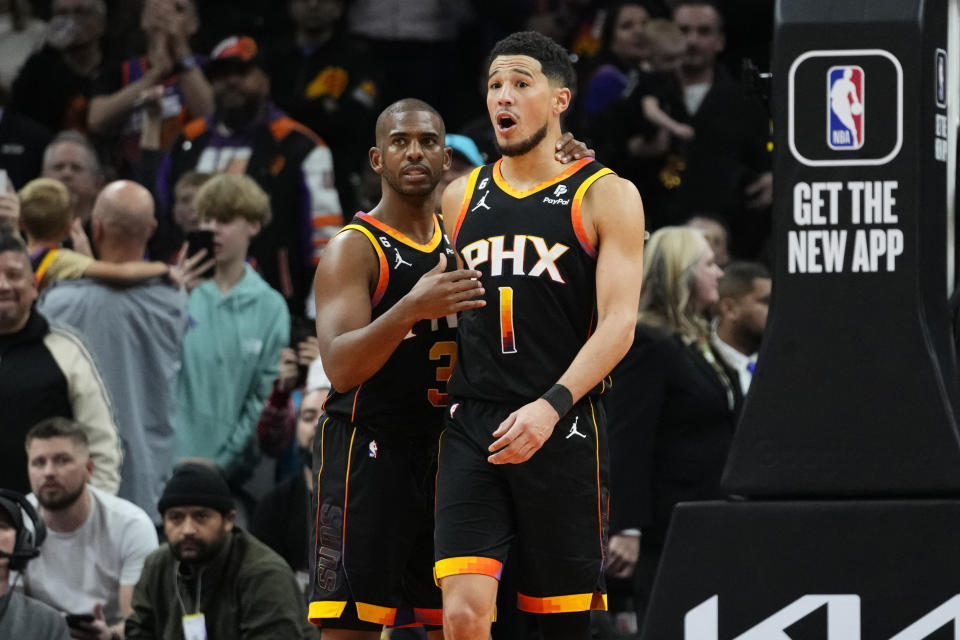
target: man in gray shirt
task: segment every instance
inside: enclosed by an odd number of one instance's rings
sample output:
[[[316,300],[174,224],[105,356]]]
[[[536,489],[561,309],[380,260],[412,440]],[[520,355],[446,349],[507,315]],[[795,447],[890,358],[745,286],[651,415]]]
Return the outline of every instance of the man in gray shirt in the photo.
[[[74,327],[83,337],[96,358],[113,402],[124,453],[119,496],[146,510],[156,524],[161,521],[155,507],[172,467],[172,386],[180,365],[183,338],[187,325],[187,292],[179,285],[183,280],[182,270],[171,269],[171,278],[154,278],[133,286],[112,285],[92,279],[62,280],[45,292],[38,305],[47,316]],[[92,215],[93,240],[101,260],[117,263],[144,259],[147,241],[156,229],[153,197],[141,185],[127,181],[117,181],[106,186],[97,198]]]

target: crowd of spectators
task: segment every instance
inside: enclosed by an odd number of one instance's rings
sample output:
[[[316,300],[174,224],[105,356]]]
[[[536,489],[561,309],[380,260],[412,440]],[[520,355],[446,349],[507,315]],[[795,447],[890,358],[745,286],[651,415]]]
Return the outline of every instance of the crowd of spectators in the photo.
[[[312,434],[330,384],[317,357],[311,277],[324,246],[349,216],[378,202],[379,181],[367,159],[378,111],[398,98],[413,96],[434,105],[445,118],[455,165],[443,182],[498,156],[483,102],[486,51],[506,33],[527,28],[551,35],[571,52],[579,83],[564,127],[596,151],[597,159],[637,185],[644,201],[649,240],[636,341],[614,376],[618,384],[607,400],[613,453],[610,570],[615,606],[634,616],[618,625],[624,634],[641,622],[672,505],[681,500],[717,497],[720,475],[762,336],[770,290],[771,120],[766,104],[739,80],[743,55],[767,68],[772,0],[404,0],[0,0],[0,403],[5,409],[0,445],[0,487],[28,494],[50,531],[44,550],[19,583],[28,595],[70,614],[74,637],[169,637],[182,620],[157,616],[176,604],[195,606],[209,587],[190,563],[217,556],[219,577],[257,589],[261,581],[303,591],[308,577]],[[96,575],[66,569],[70,557],[107,558]],[[19,511],[2,503],[0,541]],[[251,553],[267,577],[240,568]],[[278,566],[259,538],[287,562]]]

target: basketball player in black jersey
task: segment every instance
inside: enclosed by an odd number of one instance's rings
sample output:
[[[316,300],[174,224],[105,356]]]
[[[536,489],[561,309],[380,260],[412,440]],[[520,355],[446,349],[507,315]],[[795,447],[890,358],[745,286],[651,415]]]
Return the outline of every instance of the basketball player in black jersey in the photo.
[[[445,385],[455,355],[454,334],[457,313],[484,305],[478,271],[458,269],[431,204],[431,193],[450,162],[450,150],[444,148],[444,122],[432,107],[417,100],[404,100],[387,107],[376,123],[376,146],[370,150],[370,163],[382,179],[382,200],[370,213],[358,213],[327,246],[316,273],[317,325],[322,361],[333,388],[318,426],[313,457],[318,489],[314,563],[309,612],[311,621],[322,626],[324,639],[379,638],[382,626],[420,623],[440,628],[440,598],[431,576],[433,491],[436,443],[446,402]]]
[[[322,363],[334,387],[318,426],[313,457],[318,489],[310,610],[311,621],[322,626],[324,640],[379,639],[381,626],[417,623],[439,629],[441,596],[433,580],[433,492],[437,439],[448,400],[444,389],[455,355],[456,312],[484,305],[477,270],[455,270],[455,262],[431,203],[433,190],[450,163],[450,150],[444,148],[444,123],[435,110],[423,101],[406,99],[387,107],[377,120],[376,146],[370,150],[370,164],[381,176],[382,200],[370,213],[358,213],[327,246],[316,274],[317,324]],[[586,147],[566,135],[557,145],[557,157],[565,161],[583,154]]]
[[[444,630],[446,640],[486,640],[490,630],[499,578],[510,544],[520,544],[518,608],[538,615],[544,639],[588,639],[589,610],[606,608],[602,576],[607,502],[605,436],[602,409],[595,400],[609,382],[606,377],[632,343],[640,289],[644,227],[642,203],[635,187],[588,157],[565,167],[555,160],[552,143],[560,133],[560,115],[570,106],[573,72],[565,49],[538,33],[524,32],[509,36],[494,46],[489,65],[487,108],[504,158],[450,184],[443,196],[444,223],[461,265],[481,271],[486,305],[464,310],[459,320],[457,357],[449,388],[451,404],[440,446],[437,486],[435,576],[442,587]]]

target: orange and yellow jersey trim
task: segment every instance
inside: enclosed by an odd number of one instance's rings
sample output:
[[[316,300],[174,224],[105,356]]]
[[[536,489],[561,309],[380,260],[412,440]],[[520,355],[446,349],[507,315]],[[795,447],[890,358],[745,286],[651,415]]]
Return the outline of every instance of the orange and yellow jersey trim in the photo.
[[[607,596],[599,591],[591,593],[562,595],[546,597],[533,597],[517,593],[517,607],[522,611],[539,614],[578,612],[594,610],[607,611]]]
[[[394,624],[396,618],[397,608],[385,607],[368,603],[356,602],[357,617],[361,620],[376,624],[380,624],[388,626]]]
[[[383,297],[388,285],[390,272],[389,265],[385,254],[379,243],[369,230],[359,225],[353,224],[347,224],[337,234],[343,233],[349,230],[358,231],[367,237],[378,257],[379,263],[379,273],[376,287],[371,299],[372,306],[376,307]]]
[[[392,628],[406,628],[422,626],[440,627],[443,623],[442,609],[438,608],[427,608],[406,606],[401,608],[397,608],[393,623],[389,625]]]
[[[519,199],[524,198],[560,182],[570,177],[586,165],[595,160],[591,157],[587,157],[579,160],[572,164],[561,173],[527,190],[518,190],[511,186],[502,176],[501,167],[503,159],[497,160],[493,167],[492,175],[495,183],[502,191],[509,195]]]
[[[420,624],[434,626],[442,626],[443,620],[442,609],[418,608],[414,608],[414,614],[416,622]]]
[[[362,602],[354,602],[357,618],[362,621],[385,626],[394,626],[396,622],[398,611],[396,607],[388,607]],[[347,601],[315,601],[310,603],[308,610],[308,619],[310,623],[322,627],[324,621],[340,618],[351,603]],[[417,626],[422,624],[438,626],[442,625],[442,609],[414,609],[415,623],[400,626]]]
[[[571,211],[571,215],[574,232],[581,246],[587,254],[596,259],[598,254],[597,250],[590,241],[582,222],[582,202],[586,192],[593,183],[600,178],[614,173],[610,168],[603,168],[592,175],[581,184],[575,193],[573,200]]]
[[[324,619],[336,619],[341,617],[347,605],[347,601],[314,601],[309,604],[308,611],[308,620],[311,624],[320,625]]]
[[[490,576],[499,581],[503,570],[503,564],[495,559],[483,557],[474,557],[466,556],[441,559],[436,562],[434,568],[434,578],[438,585],[440,580],[453,575],[476,574]]]
[[[391,227],[385,223],[363,212],[358,212],[357,217],[398,241],[403,243],[410,247],[425,253],[429,253],[434,251],[440,243],[443,235],[442,225],[436,217],[434,217],[434,231],[430,240],[425,244],[418,243],[401,232]]]
[[[457,236],[458,236],[464,220],[468,211],[468,207],[472,197],[482,166],[476,168],[470,173],[464,195],[455,225],[453,236],[450,240],[451,247],[456,251]]]

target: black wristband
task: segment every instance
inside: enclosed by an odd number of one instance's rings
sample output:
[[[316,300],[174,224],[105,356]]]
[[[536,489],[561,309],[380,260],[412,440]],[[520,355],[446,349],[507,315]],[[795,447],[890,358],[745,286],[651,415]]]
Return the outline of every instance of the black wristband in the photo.
[[[573,400],[571,392],[564,386],[560,384],[555,384],[540,397],[551,405],[561,418],[569,412],[573,405]]]

